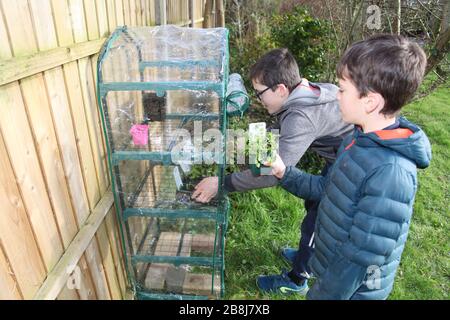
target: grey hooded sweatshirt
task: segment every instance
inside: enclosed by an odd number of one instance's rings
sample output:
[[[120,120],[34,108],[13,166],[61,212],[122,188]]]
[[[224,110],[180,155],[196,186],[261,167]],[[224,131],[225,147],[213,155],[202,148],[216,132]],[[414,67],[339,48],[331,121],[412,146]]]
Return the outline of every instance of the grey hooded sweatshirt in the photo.
[[[352,132],[353,126],[343,122],[336,97],[338,89],[335,85],[326,83],[309,83],[313,90],[306,88],[308,82],[304,80],[303,85],[296,88],[290,95],[280,110],[272,115],[276,117],[276,124],[272,129],[279,129],[280,134],[279,141],[279,154],[286,166],[295,166],[300,160],[308,148],[320,155],[330,164],[335,161],[337,151],[343,139]],[[239,191],[245,191],[269,187],[278,185],[279,181],[276,177],[270,175],[254,176],[249,169],[241,172],[234,173],[226,176],[224,182],[226,191],[230,192]]]

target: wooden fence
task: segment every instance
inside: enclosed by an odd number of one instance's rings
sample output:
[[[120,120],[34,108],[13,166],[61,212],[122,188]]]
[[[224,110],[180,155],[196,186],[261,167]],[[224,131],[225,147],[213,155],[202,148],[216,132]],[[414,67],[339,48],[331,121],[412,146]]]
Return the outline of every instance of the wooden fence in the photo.
[[[98,53],[103,42],[118,25],[153,25],[160,23],[191,25],[202,28],[205,4],[205,0],[0,0],[0,299],[125,299],[127,294],[127,281],[118,232],[118,226],[112,198],[104,137],[98,110],[96,95],[96,65]]]

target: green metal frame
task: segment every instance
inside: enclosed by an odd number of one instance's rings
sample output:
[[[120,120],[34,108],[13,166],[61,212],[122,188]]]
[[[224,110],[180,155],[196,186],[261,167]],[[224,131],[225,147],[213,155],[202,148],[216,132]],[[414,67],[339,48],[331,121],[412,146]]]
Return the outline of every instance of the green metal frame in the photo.
[[[228,29],[224,33],[225,48],[223,59],[224,71],[220,82],[197,81],[161,82],[144,82],[143,72],[145,68],[167,66],[182,68],[200,65],[206,66],[217,65],[217,61],[189,61],[185,62],[171,61],[162,61],[154,62],[142,61],[142,55],[141,48],[137,44],[141,82],[125,82],[103,83],[102,63],[108,55],[113,43],[120,36],[124,34],[129,41],[133,41],[126,26],[117,28],[103,46],[98,59],[97,76],[98,103],[100,110],[108,156],[108,161],[114,197],[120,230],[121,242],[124,253],[127,275],[131,282],[135,296],[139,299],[204,299],[208,297],[200,296],[165,294],[148,292],[142,289],[136,281],[136,263],[149,262],[164,262],[176,265],[188,264],[212,267],[212,290],[213,292],[216,268],[221,269],[221,297],[224,293],[224,239],[227,231],[230,206],[229,201],[223,191],[223,187],[226,162],[226,152],[224,143],[221,155],[221,162],[218,166],[217,174],[219,178],[219,203],[214,210],[199,210],[191,209],[175,210],[140,208],[126,208],[121,190],[121,186],[118,162],[124,160],[148,160],[166,165],[173,165],[170,152],[130,151],[116,151],[114,146],[112,137],[107,133],[112,131],[108,115],[107,94],[112,91],[141,91],[148,90],[155,91],[159,96],[163,96],[166,91],[183,89],[192,90],[207,90],[216,92],[220,100],[220,114],[168,114],[167,119],[184,119],[184,121],[196,119],[209,120],[219,120],[221,132],[225,142],[227,133],[227,116],[241,115],[248,107],[248,96],[244,95],[247,99],[243,106],[238,106],[230,99],[244,93],[235,91],[226,98],[226,91],[229,74],[228,68],[229,64]],[[133,216],[149,217],[184,218],[195,218],[210,219],[216,221],[215,234],[214,253],[211,258],[187,257],[175,257],[139,255],[132,252],[128,256],[126,241],[130,242],[130,233],[128,225],[128,219]],[[228,103],[232,105],[238,111],[227,113]],[[217,241],[221,241],[221,252],[216,255]],[[133,246],[129,242],[128,247],[133,251]],[[134,274],[129,270],[132,265]],[[223,239],[217,239],[220,234]]]

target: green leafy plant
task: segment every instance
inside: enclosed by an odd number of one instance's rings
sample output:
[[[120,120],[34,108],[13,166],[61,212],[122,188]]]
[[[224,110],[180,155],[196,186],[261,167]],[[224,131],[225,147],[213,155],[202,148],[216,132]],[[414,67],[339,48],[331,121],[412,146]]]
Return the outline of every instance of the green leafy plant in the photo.
[[[273,16],[270,23],[270,32],[271,38],[277,47],[287,47],[296,59],[303,77],[313,81],[318,81],[325,78],[327,63],[327,53],[333,45],[328,36],[330,27],[327,21],[314,18],[304,7],[296,6],[291,12],[284,14],[278,14]]]
[[[272,162],[275,160],[278,149],[278,136],[272,133],[273,132],[269,132],[263,136],[258,136],[255,141],[256,157],[256,162],[255,164],[258,169],[266,162]]]
[[[249,130],[248,135],[246,152],[249,157],[249,162],[254,159],[255,163],[250,163],[251,167],[253,165],[257,168],[261,168],[265,162],[271,162],[275,160],[276,154],[278,151],[278,136],[272,132],[266,132],[266,123],[260,122],[262,123],[253,123],[249,125]]]
[[[213,176],[217,175],[217,165],[215,164],[211,165],[197,164],[196,165],[192,165],[191,170],[185,176],[186,179],[190,181],[196,181],[202,178],[207,177]]]

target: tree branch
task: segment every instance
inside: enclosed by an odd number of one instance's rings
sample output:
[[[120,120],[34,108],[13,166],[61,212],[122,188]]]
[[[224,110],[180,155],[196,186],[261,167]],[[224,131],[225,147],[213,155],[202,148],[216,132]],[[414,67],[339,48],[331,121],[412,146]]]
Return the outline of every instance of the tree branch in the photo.
[[[449,45],[450,37],[450,29],[448,26],[447,29],[439,35],[436,41],[436,43],[432,50],[431,49],[431,54],[428,59],[428,62],[425,74],[427,74],[436,67],[439,63],[446,55],[449,52],[450,48],[450,43]]]
[[[354,28],[356,24],[356,20],[357,21],[362,9],[363,5],[363,1],[360,1],[359,3],[359,7],[357,13],[352,17],[353,19],[351,27],[349,31],[345,47],[346,49],[350,43],[350,42],[352,39]]]
[[[440,19],[439,17],[435,15],[435,13],[430,10],[429,9],[429,8],[424,5],[421,1],[422,0],[417,0],[420,5],[427,11],[435,17],[435,18]]]

